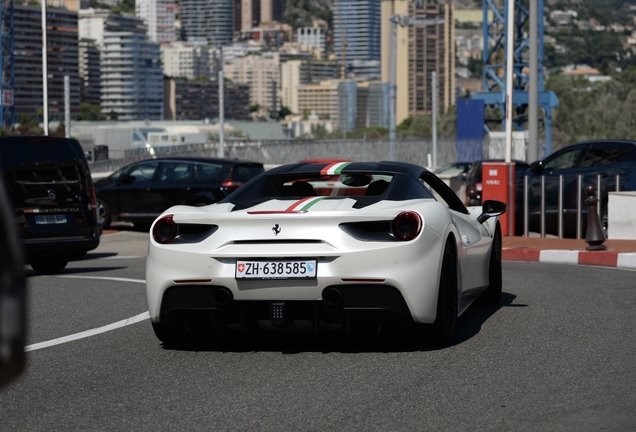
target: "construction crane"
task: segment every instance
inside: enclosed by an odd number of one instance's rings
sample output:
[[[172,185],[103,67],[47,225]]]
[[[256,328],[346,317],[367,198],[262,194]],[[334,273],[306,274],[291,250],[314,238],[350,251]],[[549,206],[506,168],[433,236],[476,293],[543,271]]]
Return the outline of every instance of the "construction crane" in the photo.
[[[498,108],[501,117],[493,122],[500,123],[505,130],[506,96],[505,76],[502,72],[506,70],[505,57],[508,25],[507,21],[509,0],[503,0],[504,10],[497,9],[492,0],[483,0],[483,70],[482,77],[484,91],[472,95],[472,99],[483,100],[484,105]],[[528,90],[529,78],[528,74],[529,68],[526,52],[530,44],[529,39],[523,30],[529,19],[530,15],[528,10],[520,0],[515,0],[514,63],[513,128],[519,131],[523,131],[528,121],[529,94]],[[549,155],[552,151],[552,110],[558,106],[558,100],[554,92],[544,90],[544,83],[543,62],[544,56],[543,33],[543,22],[544,0],[537,0],[538,4],[538,82],[538,105],[543,113],[540,126],[545,132],[544,154]],[[488,134],[491,130],[491,126],[487,118],[483,127]]]
[[[15,122],[15,107],[14,102],[15,80],[14,53],[14,1],[10,0],[2,0],[0,8],[0,65],[1,69],[0,98],[0,126],[6,129],[13,129]]]

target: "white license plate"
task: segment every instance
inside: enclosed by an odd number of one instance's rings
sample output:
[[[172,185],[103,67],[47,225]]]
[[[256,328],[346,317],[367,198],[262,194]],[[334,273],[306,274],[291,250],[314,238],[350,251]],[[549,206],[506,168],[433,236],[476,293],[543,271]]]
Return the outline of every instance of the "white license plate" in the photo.
[[[67,223],[66,215],[62,214],[56,214],[52,215],[35,215],[35,220],[36,224],[63,224]]]
[[[267,261],[237,261],[235,275],[236,279],[295,279],[316,278],[316,260],[281,260],[277,261],[269,260]]]

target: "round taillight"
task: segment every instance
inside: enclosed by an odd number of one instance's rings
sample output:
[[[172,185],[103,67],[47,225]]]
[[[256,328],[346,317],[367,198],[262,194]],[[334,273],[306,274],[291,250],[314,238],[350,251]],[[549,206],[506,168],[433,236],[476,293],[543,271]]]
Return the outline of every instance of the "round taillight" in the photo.
[[[177,226],[173,219],[173,215],[166,215],[157,221],[154,225],[152,231],[154,239],[159,243],[164,244],[170,243],[176,238],[177,234]]]
[[[422,220],[418,213],[411,211],[406,211],[399,214],[392,222],[392,231],[394,236],[400,240],[407,241],[414,239],[420,233],[422,225]]]

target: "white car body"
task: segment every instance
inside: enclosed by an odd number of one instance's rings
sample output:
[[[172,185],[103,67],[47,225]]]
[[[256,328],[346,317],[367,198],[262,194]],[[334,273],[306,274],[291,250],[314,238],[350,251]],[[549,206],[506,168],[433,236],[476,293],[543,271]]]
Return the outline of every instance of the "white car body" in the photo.
[[[493,241],[498,221],[496,216],[480,222],[476,219],[482,214],[482,207],[473,207],[467,212],[454,211],[433,197],[404,200],[381,200],[361,208],[356,208],[356,197],[340,197],[336,199],[313,198],[309,200],[269,199],[250,207],[236,210],[230,196],[226,201],[204,207],[175,206],[165,211],[155,223],[170,215],[176,226],[216,226],[212,233],[195,235],[188,241],[162,244],[156,240],[151,231],[147,260],[146,283],[150,319],[154,324],[162,322],[162,302],[167,289],[186,285],[225,287],[231,294],[232,302],[321,302],[326,288],[352,285],[393,287],[402,295],[413,323],[430,324],[436,321],[443,258],[446,241],[452,242],[456,253],[458,316],[489,286],[489,264],[491,260]],[[421,217],[422,225],[417,237],[409,241],[387,241],[359,240],[343,229],[342,224],[393,220],[404,211],[415,212]],[[307,279],[267,279],[246,280],[237,278],[237,261],[289,260],[314,258],[317,262],[316,277]],[[307,203],[311,206],[305,211],[297,211]]]

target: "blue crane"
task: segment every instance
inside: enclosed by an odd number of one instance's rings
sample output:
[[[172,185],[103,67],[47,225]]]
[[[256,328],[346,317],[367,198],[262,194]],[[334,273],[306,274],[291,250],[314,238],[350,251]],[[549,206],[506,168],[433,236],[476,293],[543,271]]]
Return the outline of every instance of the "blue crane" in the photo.
[[[485,105],[498,108],[501,118],[501,127],[505,129],[505,108],[506,93],[505,79],[506,61],[505,55],[506,51],[507,16],[509,0],[504,0],[504,10],[498,9],[492,0],[483,0],[483,38],[484,42],[483,57],[483,72],[482,76],[484,91],[472,95],[472,99],[482,99]],[[513,119],[513,126],[516,130],[523,131],[528,119],[528,104],[529,100],[528,87],[529,79],[528,72],[529,66],[527,53],[530,41],[528,36],[524,32],[524,27],[529,20],[528,1],[515,0],[514,94],[513,99],[514,112]],[[538,4],[539,45],[538,50],[539,69],[538,74],[538,104],[541,112],[539,124],[545,135],[545,140],[542,146],[544,155],[549,155],[552,151],[552,110],[558,106],[558,99],[553,91],[544,91],[544,77],[543,68],[544,52],[543,35],[544,31],[543,16],[544,0],[537,0]],[[485,132],[490,132],[489,124],[484,124]]]
[[[0,13],[0,64],[1,68],[0,97],[0,126],[9,129],[13,129],[15,122],[15,106],[14,102],[15,86],[14,43],[14,1],[10,0],[1,0]]]

